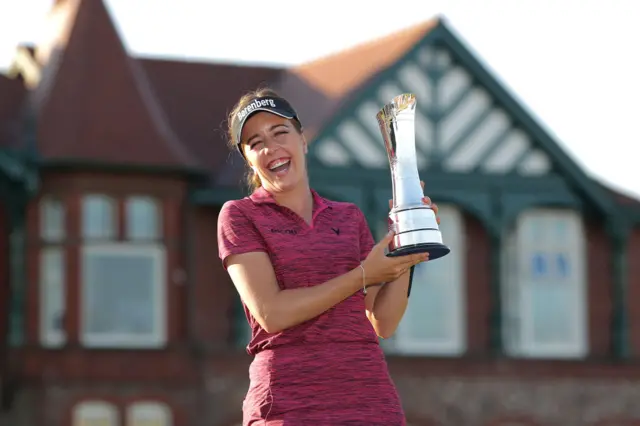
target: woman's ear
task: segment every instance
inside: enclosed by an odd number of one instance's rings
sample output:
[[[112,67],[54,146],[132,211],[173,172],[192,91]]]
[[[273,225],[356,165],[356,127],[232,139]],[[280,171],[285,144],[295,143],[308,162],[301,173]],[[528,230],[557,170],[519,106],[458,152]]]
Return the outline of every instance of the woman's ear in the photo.
[[[302,138],[303,144],[303,150],[304,154],[307,154],[308,152],[308,144],[305,136],[303,134]]]

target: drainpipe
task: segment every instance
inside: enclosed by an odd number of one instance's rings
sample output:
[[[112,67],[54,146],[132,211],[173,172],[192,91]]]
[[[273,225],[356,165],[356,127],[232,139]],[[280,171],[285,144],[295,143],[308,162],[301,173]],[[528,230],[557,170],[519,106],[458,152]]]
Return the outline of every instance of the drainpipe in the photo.
[[[611,327],[612,343],[612,351],[615,357],[622,360],[627,359],[631,356],[631,350],[629,338],[628,287],[628,266],[627,257],[629,242],[632,230],[631,226],[622,218],[608,218],[609,225],[608,229],[612,244],[612,255],[611,253],[612,267],[613,299],[614,309]]]
[[[500,356],[504,354],[504,347],[503,331],[504,324],[503,297],[503,274],[504,270],[503,259],[503,246],[505,243],[504,239],[506,234],[504,231],[508,226],[505,216],[503,202],[504,198],[498,189],[491,190],[491,216],[483,221],[489,238],[490,252],[490,297],[491,303],[489,319],[489,333],[490,353],[495,356]]]
[[[6,333],[3,337],[1,359],[2,376],[0,378],[1,404],[0,411],[10,410],[12,404],[18,389],[21,366],[19,358],[9,355],[11,348],[20,346],[24,340],[24,319],[26,308],[25,304],[26,286],[26,246],[25,242],[26,238],[25,226],[27,198],[24,189],[12,183],[7,192],[8,206],[7,212],[9,226],[7,274],[8,282],[8,296],[3,307],[6,317]]]

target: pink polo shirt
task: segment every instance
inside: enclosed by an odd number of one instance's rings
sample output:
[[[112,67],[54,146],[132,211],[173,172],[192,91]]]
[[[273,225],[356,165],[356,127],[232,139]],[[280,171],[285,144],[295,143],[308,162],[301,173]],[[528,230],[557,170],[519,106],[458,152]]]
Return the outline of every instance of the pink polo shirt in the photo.
[[[224,262],[229,255],[260,251],[267,253],[272,263],[279,287],[285,289],[313,286],[326,282],[355,268],[364,260],[375,243],[360,208],[351,203],[331,201],[320,196],[312,190],[314,201],[312,225],[308,225],[301,217],[289,209],[278,205],[267,191],[260,188],[249,197],[225,203],[221,210],[218,221],[218,240],[220,257]],[[263,330],[245,306],[245,312],[252,330],[252,337],[247,349],[250,354],[254,355],[263,349],[312,341],[316,343],[335,341],[360,341],[377,342],[377,337],[365,314],[364,293],[358,292],[350,298],[316,318],[277,334],[270,334]]]
[[[244,310],[253,332],[247,351],[255,356],[249,371],[251,384],[243,405],[243,425],[316,425],[359,424],[393,426],[404,425],[404,416],[397,392],[389,376],[384,355],[375,332],[365,313],[365,296],[360,290],[317,317],[278,333],[270,334],[263,330],[244,305]],[[229,255],[259,251],[268,253],[280,289],[291,289],[318,285],[356,268],[372,249],[374,242],[364,216],[358,207],[351,203],[330,201],[312,191],[314,201],[312,225],[308,225],[303,219],[288,208],[278,205],[266,190],[258,189],[249,197],[225,203],[220,212],[218,223],[219,256],[224,262]]]

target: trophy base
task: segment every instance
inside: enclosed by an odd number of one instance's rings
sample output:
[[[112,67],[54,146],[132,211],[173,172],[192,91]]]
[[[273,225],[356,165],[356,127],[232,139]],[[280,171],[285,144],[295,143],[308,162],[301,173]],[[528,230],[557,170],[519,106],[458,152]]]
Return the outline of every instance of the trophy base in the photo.
[[[429,260],[434,260],[445,256],[450,253],[450,248],[441,243],[420,243],[400,247],[391,251],[386,255],[389,257],[397,257],[421,253],[429,253]]]

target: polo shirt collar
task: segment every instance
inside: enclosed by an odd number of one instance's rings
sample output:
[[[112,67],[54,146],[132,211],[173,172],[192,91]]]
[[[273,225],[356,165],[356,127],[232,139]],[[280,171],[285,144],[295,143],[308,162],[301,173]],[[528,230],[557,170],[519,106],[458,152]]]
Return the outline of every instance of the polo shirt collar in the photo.
[[[255,204],[278,204],[272,194],[262,187],[258,187],[249,197]],[[314,201],[314,211],[317,209],[323,209],[327,207],[331,207],[331,202],[328,200],[320,196],[315,190],[311,189],[312,196]]]

